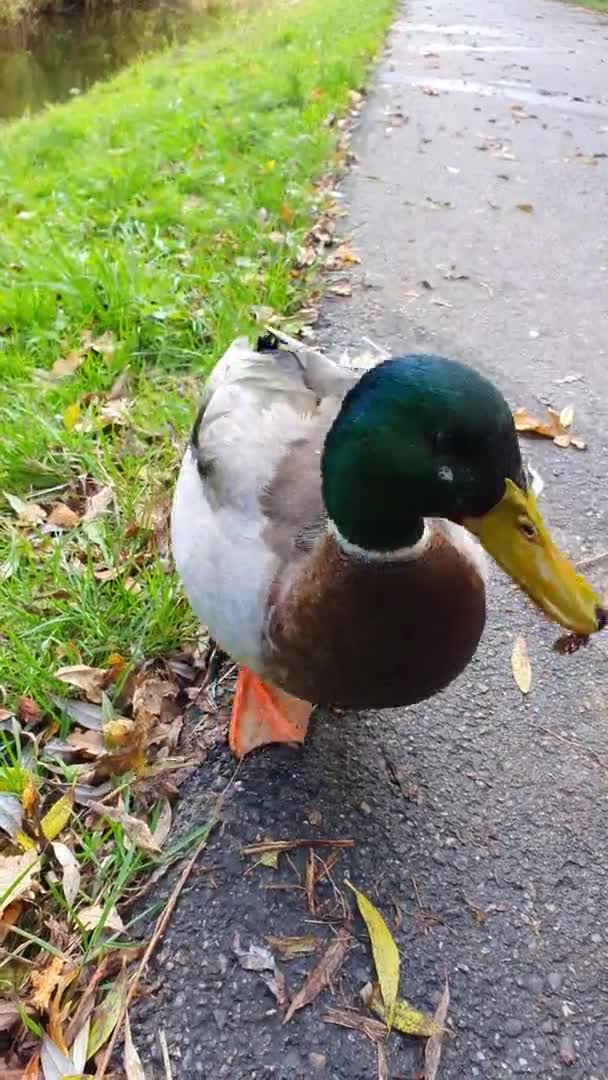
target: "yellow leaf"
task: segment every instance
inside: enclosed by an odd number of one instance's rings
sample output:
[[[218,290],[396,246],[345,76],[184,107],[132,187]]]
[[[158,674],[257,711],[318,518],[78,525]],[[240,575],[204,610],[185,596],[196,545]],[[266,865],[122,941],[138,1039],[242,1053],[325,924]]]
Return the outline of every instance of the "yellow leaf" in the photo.
[[[380,913],[367,897],[352,886],[351,882],[345,882],[355,894],[360,913],[366,924],[369,933],[376,970],[386,1012],[388,1029],[390,1030],[393,1024],[398,991],[400,959],[396,944],[389,929]]]
[[[512,653],[511,660],[512,671],[515,682],[524,695],[528,693],[531,687],[532,677],[532,673],[525,640],[522,636],[518,636],[515,640]]]
[[[51,996],[57,985],[64,966],[64,958],[54,956],[48,965],[40,971],[34,971],[31,976],[31,983],[34,990],[30,1003],[33,1008],[39,1011],[46,1011],[49,1006]]]
[[[404,999],[398,999],[395,1005],[392,1024],[393,1028],[405,1034],[422,1037],[429,1037],[442,1031],[442,1026],[435,1018],[424,1013]],[[367,985],[361,990],[361,998],[368,1007],[382,1019],[386,1021],[386,1011],[378,986]]]
[[[23,789],[21,796],[21,803],[23,810],[26,815],[30,815],[35,808],[38,802],[38,791],[36,786],[30,777]]]
[[[24,852],[35,851],[36,849],[36,845],[32,839],[28,835],[21,831],[15,835],[15,840]]]
[[[64,427],[69,431],[73,430],[80,419],[80,408],[79,403],[75,402],[70,404],[64,409],[63,418]]]
[[[41,820],[40,824],[41,830],[46,839],[50,841],[56,838],[63,829],[67,823],[71,814],[73,803],[73,796],[70,794],[65,794],[59,798]]]
[[[261,854],[259,860],[260,864],[273,869],[277,869],[278,867],[279,851],[266,851]]]

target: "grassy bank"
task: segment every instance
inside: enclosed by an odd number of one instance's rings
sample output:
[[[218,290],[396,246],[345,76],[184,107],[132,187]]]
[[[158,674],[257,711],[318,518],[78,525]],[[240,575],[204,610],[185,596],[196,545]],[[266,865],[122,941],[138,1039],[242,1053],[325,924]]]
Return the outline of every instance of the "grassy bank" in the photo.
[[[198,676],[195,662],[174,655],[194,642],[196,628],[171,572],[167,541],[167,512],[176,468],[204,374],[232,338],[274,313],[294,320],[312,291],[316,265],[306,233],[330,201],[321,180],[339,164],[335,116],[346,109],[351,89],[360,85],[390,17],[393,0],[300,0],[243,16],[212,39],[139,64],[85,96],[0,130],[2,221],[0,236],[0,579],[0,836],[0,989],[9,1003],[0,1018],[7,1047],[0,1068],[18,1070],[49,1029],[60,1052],[71,1051],[79,1020],[90,1024],[88,1054],[116,1021],[116,999],[108,988],[130,928],[124,900],[132,901],[141,869],[161,869],[184,852],[166,845],[170,795],[188,686]],[[105,963],[104,980],[93,983],[94,1021],[86,1020],[92,972]],[[156,829],[152,843],[127,814]],[[86,697],[87,703],[58,704],[57,695]]]

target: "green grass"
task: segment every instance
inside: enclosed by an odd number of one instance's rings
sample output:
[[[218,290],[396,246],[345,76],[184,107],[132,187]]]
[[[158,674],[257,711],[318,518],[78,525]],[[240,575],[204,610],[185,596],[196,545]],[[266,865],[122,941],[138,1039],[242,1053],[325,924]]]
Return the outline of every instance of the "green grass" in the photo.
[[[608,0],[569,0],[577,6],[581,6],[601,12],[608,12]]]
[[[117,751],[108,768],[121,773],[102,789],[90,759],[62,757],[72,721],[55,696],[67,694],[55,671],[78,663],[115,672],[117,706],[134,667],[192,643],[198,630],[172,571],[166,530],[172,485],[206,372],[237,333],[256,334],[255,315],[271,311],[297,325],[298,312],[316,287],[317,267],[300,268],[298,254],[312,224],[330,204],[326,179],[342,164],[334,128],[325,118],[345,110],[350,90],[361,84],[390,18],[394,0],[277,0],[271,9],[232,14],[216,35],[135,65],[82,97],[0,130],[0,666],[0,870],[12,877],[0,905],[12,898],[14,925],[0,952],[0,988],[11,1000],[24,1064],[42,1031],[45,1007],[32,996],[36,972],[53,960],[61,968],[67,950],[79,973],[67,991],[69,1015],[85,993],[96,964],[116,977],[126,941],[79,920],[84,906],[102,907],[102,924],[117,906],[129,933],[135,920],[130,907],[144,874],[178,860],[197,837],[182,837],[156,855],[133,845],[125,831],[124,814],[135,815],[153,828],[160,812],[158,771],[172,768],[155,743],[144,766],[133,748],[146,742],[149,720],[133,706],[131,739],[144,725],[119,769]],[[48,809],[93,777],[95,797],[123,814],[121,820],[69,806],[59,825],[48,826]],[[75,899],[68,905],[55,839],[71,851],[81,873]],[[15,875],[13,859],[31,848],[36,859],[37,892],[24,903],[18,896],[29,867]],[[114,705],[105,697],[95,731],[108,752]],[[72,373],[53,379],[53,365],[73,355]],[[104,512],[84,517],[106,492]],[[95,1016],[110,1000],[100,985]],[[64,528],[48,524],[59,505]]]
[[[361,83],[393,9],[393,0],[305,0],[235,19],[213,38],[137,64],[83,97],[0,130],[0,187],[3,207],[0,247],[0,488],[48,508],[57,500],[83,510],[79,477],[87,475],[90,489],[110,484],[116,492],[116,511],[57,536],[20,523],[6,502],[0,518],[0,680],[11,700],[24,693],[47,705],[58,665],[79,662],[102,666],[113,651],[129,659],[156,655],[177,647],[195,626],[154,536],[139,527],[143,504],[165,507],[182,443],[191,423],[201,379],[235,334],[252,331],[252,310],[258,305],[293,314],[311,289],[312,272],[293,273],[298,247],[324,200],[314,184],[334,164],[335,136],[324,117],[345,107],[349,89]],[[51,384],[45,378],[54,362],[77,347],[82,331],[113,334],[116,349],[111,356],[89,351],[76,374]],[[130,412],[126,426],[102,426],[98,413],[113,383],[128,365]],[[101,582],[95,571],[118,568],[117,578]]]

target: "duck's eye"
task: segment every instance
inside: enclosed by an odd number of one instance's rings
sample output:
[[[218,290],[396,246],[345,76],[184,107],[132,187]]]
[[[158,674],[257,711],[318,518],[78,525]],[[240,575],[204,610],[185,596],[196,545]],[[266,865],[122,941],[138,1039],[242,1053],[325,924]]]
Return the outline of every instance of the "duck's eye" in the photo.
[[[523,516],[518,519],[518,527],[520,531],[528,540],[533,541],[537,538],[537,532],[536,528],[530,519],[524,516]]]

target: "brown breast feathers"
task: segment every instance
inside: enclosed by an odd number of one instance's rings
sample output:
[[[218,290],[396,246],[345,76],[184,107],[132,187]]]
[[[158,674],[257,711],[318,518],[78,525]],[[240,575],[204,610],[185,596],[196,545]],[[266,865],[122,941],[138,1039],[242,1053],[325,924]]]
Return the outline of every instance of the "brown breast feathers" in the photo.
[[[429,697],[448,685],[467,665],[476,649],[485,625],[485,586],[477,571],[437,529],[425,554],[413,561],[367,561],[345,555],[332,536],[326,535],[279,575],[269,597],[265,664],[267,676],[292,694],[318,704],[357,708],[381,708],[411,704]]]

